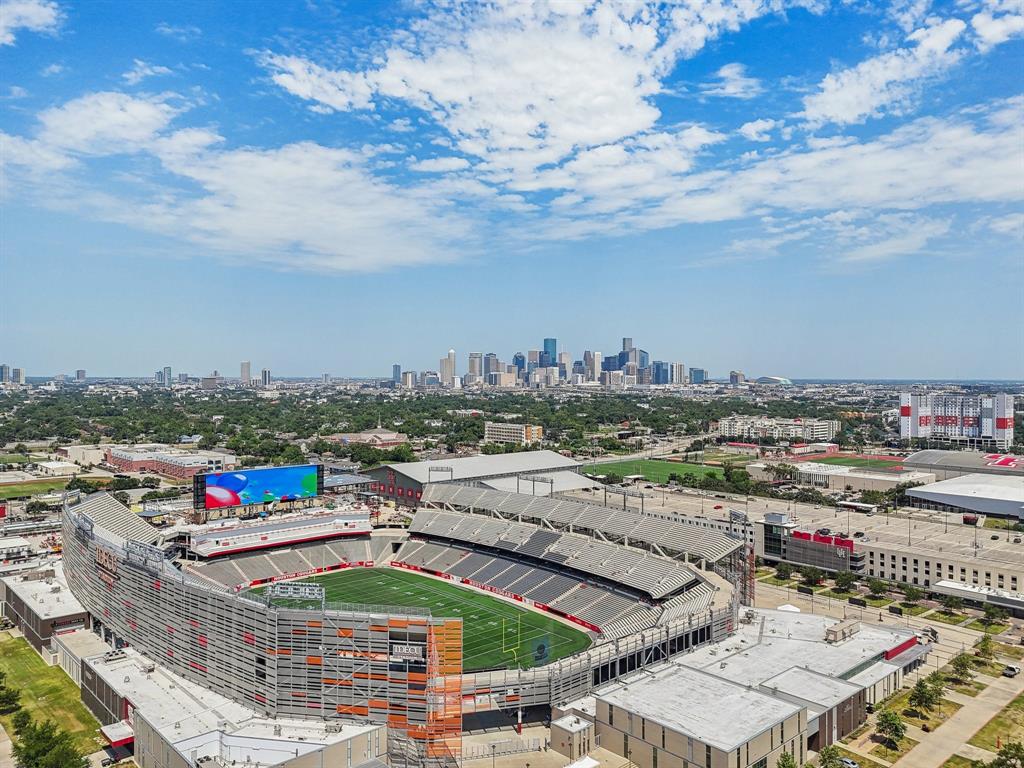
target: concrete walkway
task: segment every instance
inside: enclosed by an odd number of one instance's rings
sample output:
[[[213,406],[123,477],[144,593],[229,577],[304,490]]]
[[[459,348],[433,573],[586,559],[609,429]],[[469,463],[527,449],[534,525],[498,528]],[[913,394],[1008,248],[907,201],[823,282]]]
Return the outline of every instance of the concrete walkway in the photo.
[[[953,715],[934,731],[928,734],[920,733],[923,741],[906,755],[893,764],[894,768],[939,768],[953,755],[961,751],[967,741],[995,715],[1024,690],[1024,678],[994,678],[978,675],[988,686],[975,697],[957,697],[958,703],[963,702],[961,709]]]
[[[0,726],[0,768],[9,768],[14,765],[14,761],[12,751],[12,742],[8,735],[2,726]]]

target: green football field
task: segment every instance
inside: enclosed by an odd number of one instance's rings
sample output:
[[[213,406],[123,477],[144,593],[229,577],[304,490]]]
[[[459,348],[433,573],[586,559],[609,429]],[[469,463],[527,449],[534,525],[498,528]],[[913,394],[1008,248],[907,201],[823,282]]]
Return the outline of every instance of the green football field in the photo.
[[[707,475],[718,477],[724,477],[723,469],[716,467],[695,464],[657,460],[640,459],[628,461],[591,464],[585,465],[581,470],[588,474],[595,475],[613,473],[624,477],[632,475],[643,475],[648,481],[658,483],[667,483],[670,474],[674,473],[681,476],[689,473],[699,477]]]
[[[539,645],[546,645],[549,650],[543,664],[577,653],[591,645],[588,635],[542,613],[522,608],[480,592],[407,571],[390,568],[358,569],[344,570],[302,580],[323,585],[327,602],[338,602],[427,608],[434,617],[462,618],[463,622],[463,669],[467,672],[498,668],[535,667],[534,655]]]
[[[898,471],[903,468],[899,461],[894,461],[852,456],[835,456],[815,459],[811,460],[817,463],[840,465],[884,471]]]

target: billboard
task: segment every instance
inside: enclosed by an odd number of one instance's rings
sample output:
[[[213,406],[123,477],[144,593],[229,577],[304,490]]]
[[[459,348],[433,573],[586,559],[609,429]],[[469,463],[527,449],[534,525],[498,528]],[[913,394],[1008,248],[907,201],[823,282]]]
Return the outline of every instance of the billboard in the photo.
[[[302,465],[220,472],[196,475],[194,481],[194,506],[198,509],[213,509],[243,506],[318,497],[323,491],[323,465]]]

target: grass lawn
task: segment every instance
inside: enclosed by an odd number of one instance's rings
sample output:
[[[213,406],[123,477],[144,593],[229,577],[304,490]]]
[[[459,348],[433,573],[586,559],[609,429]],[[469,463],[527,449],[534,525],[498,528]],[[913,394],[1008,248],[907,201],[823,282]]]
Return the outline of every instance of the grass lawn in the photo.
[[[975,697],[987,687],[986,683],[976,679],[968,681],[960,681],[947,675],[947,685],[948,689],[971,697]]]
[[[885,597],[873,597],[869,595],[863,597],[868,606],[876,608],[884,607],[894,602],[892,599]]]
[[[891,461],[880,459],[863,458],[859,457],[836,456],[814,459],[814,462],[818,463],[884,470],[889,470],[894,471],[902,466],[899,460]]]
[[[34,481],[0,486],[0,499],[8,499],[45,493],[57,490],[64,489],[70,478]]]
[[[974,762],[967,758],[957,755],[952,755],[940,768],[973,768]]]
[[[842,757],[852,759],[863,768],[884,768],[884,764],[870,759],[846,749],[840,744],[836,744],[837,749]]]
[[[963,622],[969,618],[966,614],[954,613],[950,614],[945,611],[940,609],[932,612],[926,619],[952,625],[957,625]]]
[[[1001,518],[988,516],[985,519],[983,527],[989,529],[1002,530],[1004,531],[1008,529],[1012,532],[1019,532],[1021,529],[1013,527],[1018,524],[1008,518]]]
[[[578,652],[590,646],[590,639],[586,634],[542,613],[525,609],[480,592],[407,571],[387,568],[345,570],[305,580],[324,585],[328,602],[339,602],[428,608],[434,617],[463,618],[463,665],[466,672],[497,668],[530,667],[537,643],[545,642],[550,652],[544,664]]]
[[[88,754],[102,748],[102,740],[97,741],[99,724],[82,703],[79,690],[59,666],[47,666],[24,638],[12,638],[4,631],[0,636],[0,668],[6,672],[8,683],[22,690],[21,705],[37,720],[51,719],[71,734],[80,748]],[[1,715],[0,722],[8,733],[14,733],[10,715]]]
[[[30,456],[23,454],[10,453],[12,454],[0,454],[0,464],[22,464],[31,462],[32,460]]]
[[[624,477],[631,475],[643,475],[649,482],[658,483],[667,483],[670,474],[674,473],[679,475],[692,474],[698,477],[709,476],[724,478],[724,474],[722,468],[693,464],[660,460],[649,460],[644,459],[619,462],[601,463],[594,465],[584,465],[582,469],[586,473],[594,475],[613,473]]]
[[[995,623],[991,624],[985,624],[980,618],[969,623],[966,627],[974,630],[991,634],[1001,634],[1010,628],[1008,624]]]
[[[930,610],[929,606],[901,602],[900,606],[903,611],[904,615],[918,616]]]
[[[999,656],[1003,656],[1017,660],[1024,659],[1024,646],[1015,646],[999,642],[994,642],[995,653]]]
[[[776,576],[772,575],[758,580],[761,582],[781,587],[794,586],[796,583],[795,579],[784,580],[780,579]]]
[[[931,730],[935,729],[961,708],[960,704],[942,698],[937,706],[930,711],[918,712],[909,706],[910,689],[904,689],[899,693],[888,700],[885,706],[901,714],[907,723],[920,727],[927,725]]]
[[[1024,741],[1024,694],[1021,694],[996,715],[969,740],[970,744],[993,752],[997,751],[996,742],[997,736],[1003,745],[1010,741]]]
[[[1003,663],[995,660],[986,660],[979,657],[973,657],[975,667],[979,673],[995,677],[1000,677],[1005,666]]]
[[[878,743],[868,751],[870,754],[892,763],[906,754],[918,744],[918,742],[908,737],[904,737],[897,745],[895,749],[886,743]]]

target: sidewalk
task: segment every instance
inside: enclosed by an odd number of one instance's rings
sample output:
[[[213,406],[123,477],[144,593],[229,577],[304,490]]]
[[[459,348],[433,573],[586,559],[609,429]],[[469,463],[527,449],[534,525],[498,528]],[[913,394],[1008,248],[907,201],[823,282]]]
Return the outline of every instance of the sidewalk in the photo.
[[[960,710],[929,734],[918,733],[924,740],[894,764],[894,768],[939,768],[953,755],[963,750],[967,741],[995,715],[1024,690],[1024,679],[994,678],[977,676],[990,684],[974,698],[950,694],[949,698],[963,704]]]

